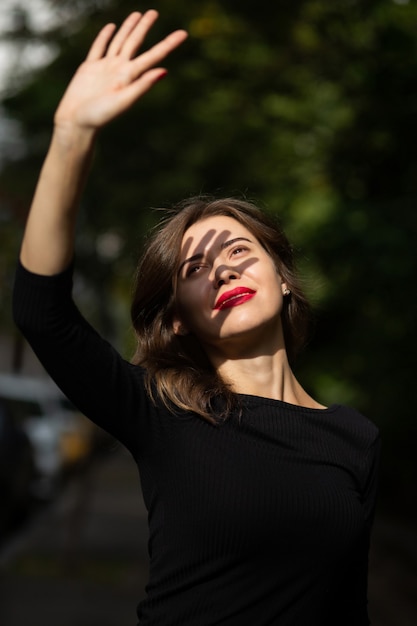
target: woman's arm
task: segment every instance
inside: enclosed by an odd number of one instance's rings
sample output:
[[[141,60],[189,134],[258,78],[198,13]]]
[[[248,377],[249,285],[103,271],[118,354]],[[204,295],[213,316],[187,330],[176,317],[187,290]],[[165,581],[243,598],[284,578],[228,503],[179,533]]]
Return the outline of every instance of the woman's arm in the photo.
[[[40,176],[27,222],[21,250],[21,262],[31,272],[44,275],[53,275],[65,269],[73,258],[74,234],[78,205],[88,173],[92,157],[95,139],[99,129],[128,109],[161,78],[166,74],[166,70],[157,66],[167,55],[184,41],[187,35],[185,31],[176,31],[141,55],[135,56],[146,35],[158,16],[157,11],[149,10],[145,14],[131,13],[117,31],[114,24],[109,24],[103,28],[93,43],[85,62],[80,66],[68,87],[56,111],[52,139]]]

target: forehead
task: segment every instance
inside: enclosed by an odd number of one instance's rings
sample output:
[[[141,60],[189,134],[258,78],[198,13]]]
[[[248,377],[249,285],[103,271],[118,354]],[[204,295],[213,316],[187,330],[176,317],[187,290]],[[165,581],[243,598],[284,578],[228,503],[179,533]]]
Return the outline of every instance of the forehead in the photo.
[[[182,256],[199,252],[203,252],[215,247],[219,247],[227,241],[233,238],[240,236],[255,240],[253,233],[237,220],[229,216],[219,215],[217,216],[211,216],[198,221],[189,227],[185,232],[182,240],[181,249]]]

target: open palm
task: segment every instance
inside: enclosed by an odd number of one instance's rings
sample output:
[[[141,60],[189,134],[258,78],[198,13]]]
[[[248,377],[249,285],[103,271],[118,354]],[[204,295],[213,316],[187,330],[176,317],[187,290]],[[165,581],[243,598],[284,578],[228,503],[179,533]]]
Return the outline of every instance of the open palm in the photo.
[[[166,73],[164,69],[156,66],[173,50],[185,40],[187,33],[182,30],[175,31],[144,53],[136,55],[148,32],[158,16],[157,11],[151,10],[143,14],[137,12],[130,14],[118,31],[114,24],[109,24],[102,29],[93,43],[85,61],[77,70],[62,99],[55,115],[56,124],[74,124],[78,126],[93,129],[98,129],[122,113],[151,88],[154,83]]]

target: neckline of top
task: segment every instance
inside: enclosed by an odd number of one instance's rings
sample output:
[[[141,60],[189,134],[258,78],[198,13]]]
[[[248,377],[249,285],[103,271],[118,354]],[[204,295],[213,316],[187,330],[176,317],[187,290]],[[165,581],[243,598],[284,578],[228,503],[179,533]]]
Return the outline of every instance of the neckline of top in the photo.
[[[293,411],[312,412],[310,413],[323,414],[333,412],[339,408],[340,408],[340,404],[332,403],[328,407],[320,408],[316,408],[299,405],[286,402],[282,400],[249,394],[245,394],[239,393],[238,397],[245,401],[266,404],[273,406],[280,406],[283,408]]]

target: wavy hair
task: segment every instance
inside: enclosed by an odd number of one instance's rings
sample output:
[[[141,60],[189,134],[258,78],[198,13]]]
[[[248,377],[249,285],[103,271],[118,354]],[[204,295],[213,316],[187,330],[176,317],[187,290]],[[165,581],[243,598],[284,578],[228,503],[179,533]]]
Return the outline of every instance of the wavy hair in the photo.
[[[291,363],[307,339],[310,316],[310,308],[296,273],[293,250],[285,234],[276,222],[252,203],[234,198],[218,198],[199,196],[184,201],[166,212],[166,216],[150,236],[137,268],[131,310],[131,316],[137,339],[137,348],[132,362],[146,369],[146,388],[153,401],[158,397],[170,411],[175,412],[176,408],[196,413],[214,424],[227,417],[237,404],[237,397],[216,372],[196,338],[191,335],[179,336],[173,332],[173,319],[176,309],[175,286],[180,260],[181,243],[185,232],[191,225],[205,218],[219,215],[231,217],[245,226],[258,240],[275,262],[277,270],[291,291],[291,295],[285,298],[281,315],[284,338],[288,357]]]

